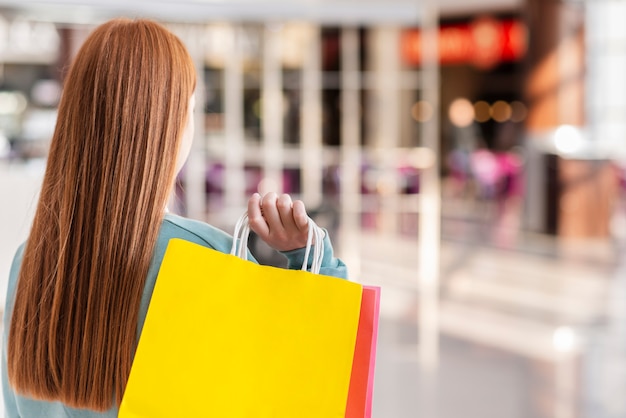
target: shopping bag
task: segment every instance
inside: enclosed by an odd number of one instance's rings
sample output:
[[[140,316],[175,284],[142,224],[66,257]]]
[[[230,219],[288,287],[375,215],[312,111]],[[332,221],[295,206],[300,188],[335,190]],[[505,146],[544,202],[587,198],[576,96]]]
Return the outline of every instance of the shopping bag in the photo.
[[[370,418],[372,411],[372,402],[378,326],[380,298],[380,287],[364,286],[362,296],[359,322],[351,375],[345,418]]]
[[[361,314],[362,286],[345,280],[305,272],[262,266],[179,239],[171,239],[165,254],[148,311],[119,413],[120,418],[211,417],[335,418],[345,417]]]

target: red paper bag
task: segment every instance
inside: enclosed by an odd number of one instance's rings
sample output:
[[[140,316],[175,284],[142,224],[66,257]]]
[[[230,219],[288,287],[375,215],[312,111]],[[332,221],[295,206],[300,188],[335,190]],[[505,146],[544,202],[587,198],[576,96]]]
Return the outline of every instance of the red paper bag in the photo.
[[[380,288],[376,287],[364,286],[361,303],[360,315],[348,397],[345,418],[370,418],[372,411],[372,399],[377,337],[379,316]]]

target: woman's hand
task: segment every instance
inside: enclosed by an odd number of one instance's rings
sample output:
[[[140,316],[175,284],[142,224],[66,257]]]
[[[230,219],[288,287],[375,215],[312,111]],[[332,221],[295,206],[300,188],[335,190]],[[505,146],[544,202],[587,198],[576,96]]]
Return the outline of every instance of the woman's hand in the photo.
[[[299,200],[292,202],[291,197],[285,193],[278,198],[277,193],[271,192],[262,197],[256,192],[248,201],[248,215],[250,228],[271,247],[279,251],[287,251],[305,247],[307,242],[308,232],[308,216],[303,202]]]

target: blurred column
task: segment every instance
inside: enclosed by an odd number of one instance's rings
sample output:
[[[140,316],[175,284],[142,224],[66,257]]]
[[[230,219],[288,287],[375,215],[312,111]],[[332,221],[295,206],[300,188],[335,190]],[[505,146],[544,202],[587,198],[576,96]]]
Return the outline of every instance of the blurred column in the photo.
[[[578,6],[569,5],[557,1],[527,0],[527,12],[530,38],[529,39],[528,57],[529,71],[525,88],[528,104],[527,129],[532,132],[540,132],[552,129],[561,124],[580,125],[584,123],[583,103],[584,83],[584,28],[582,24],[582,9]]]
[[[320,30],[319,26],[310,24],[308,40],[305,51],[302,75],[301,137],[301,148],[300,152],[301,166],[302,199],[311,210],[317,207],[322,203],[322,174],[323,170],[322,157],[322,152],[321,83],[321,53]]]
[[[73,58],[74,49],[73,30],[68,27],[59,27],[58,30],[60,42],[57,64],[55,67],[55,77],[60,83],[64,80]]]
[[[588,131],[588,116],[598,116],[592,113],[586,114],[585,103],[603,103],[601,109],[607,109],[608,97],[597,100],[596,85],[585,91],[586,67],[590,69],[590,81],[597,69],[584,57],[598,53],[592,51],[593,44],[585,46],[585,40],[588,29],[585,24],[585,5],[577,2],[551,2],[540,0],[527,0],[528,21],[530,37],[528,56],[529,70],[525,90],[529,109],[527,124],[529,136],[536,139],[528,145],[531,151],[527,164],[528,182],[527,223],[529,227],[564,237],[600,237],[608,235],[612,209],[611,196],[616,190],[615,178],[608,157],[596,155],[594,151],[585,151],[586,146],[599,150],[598,143],[605,140],[605,133],[592,129]],[[612,21],[606,15],[593,31],[601,31]],[[620,2],[597,2],[607,8]],[[624,101],[624,92],[620,90],[618,101]],[[558,129],[570,124],[577,129]],[[601,50],[607,46],[603,43],[594,47]],[[589,7],[596,8],[595,3],[588,1]],[[613,84],[608,89],[617,89],[618,85]],[[617,25],[623,26],[616,16]]]
[[[586,398],[579,392],[580,384],[579,371],[581,363],[581,343],[580,336],[574,329],[567,326],[560,326],[554,330],[552,340],[554,351],[553,381],[554,387],[554,395],[553,416],[556,418],[575,418],[581,416],[579,412],[581,404],[578,400]]]
[[[228,45],[224,70],[224,115],[225,121],[224,138],[224,173],[225,213],[229,213],[232,209],[239,211],[244,207],[245,189],[244,164],[245,158],[245,148],[243,126],[243,85],[242,62],[242,52],[239,39],[240,35],[240,28],[233,23],[229,26],[230,36],[226,38]]]
[[[600,138],[615,145],[622,150],[621,155],[624,156],[626,132],[626,56],[624,52],[626,48],[626,25],[623,20],[626,15],[626,2],[620,1],[604,1],[602,2],[587,2],[585,16],[587,52],[587,58],[586,63],[588,71],[587,84],[588,98],[586,102],[587,118],[589,127],[594,138]]]
[[[261,121],[263,142],[263,177],[262,192],[273,191],[280,194],[283,190],[282,172],[283,168],[283,126],[284,108],[282,86],[281,38],[282,32],[280,24],[268,23],[264,29],[263,57],[262,108],[262,117]]]
[[[529,229],[556,234],[556,180],[558,176],[555,167],[552,173],[556,159],[545,154],[543,142],[549,142],[549,135],[561,122],[559,110],[561,81],[558,49],[561,38],[561,22],[560,15],[563,5],[559,2],[536,0],[526,0],[526,13],[529,37],[527,55],[528,71],[524,89],[528,108],[528,115],[526,121],[527,131],[532,140],[527,144],[530,151],[526,162],[527,186],[527,201],[525,213],[525,224]],[[582,124],[582,119],[577,124]],[[576,122],[570,119],[570,123]],[[538,139],[532,139],[534,135]]]
[[[59,37],[59,50],[57,64],[54,69],[55,71],[55,78],[62,83],[76,54],[93,28],[90,26],[61,26],[59,24],[57,29]]]
[[[423,54],[422,77],[422,99],[431,105],[433,110],[433,117],[422,123],[422,146],[432,153],[431,164],[422,170],[420,176],[420,205],[418,238],[419,252],[419,314],[418,321],[419,343],[418,350],[420,366],[423,376],[421,383],[421,417],[437,417],[437,372],[439,365],[439,300],[441,200],[441,192],[439,172],[439,127],[440,87],[438,43],[439,17],[436,1],[431,0],[425,3],[423,9],[424,16],[422,21],[423,33],[421,44]]]
[[[191,150],[185,165],[184,176],[184,183],[185,215],[195,219],[204,219],[206,215],[205,197],[206,143],[203,106],[204,100],[204,77],[200,76],[204,73],[204,27],[197,25],[178,25],[169,27],[184,41],[193,59],[198,76],[195,94],[196,105],[194,114],[188,116],[194,118],[194,139]],[[173,202],[173,208],[177,202]]]
[[[341,256],[347,264],[353,277],[360,277],[360,249],[359,240],[361,220],[361,169],[360,96],[361,83],[359,59],[359,30],[355,27],[342,28],[341,37],[341,115],[341,170],[340,174],[341,234]]]
[[[626,25],[623,20],[626,15],[626,1],[611,1],[593,2],[586,2],[586,26],[587,58],[586,63],[588,71],[587,84],[588,98],[586,107],[589,127],[592,137],[602,140],[613,152],[613,157],[621,160],[622,166],[626,167],[626,55]],[[590,404],[601,405],[605,414],[612,417],[626,417],[626,397],[622,396],[626,383],[626,301],[626,254],[623,237],[626,228],[620,227],[619,214],[613,226],[613,239],[622,240],[621,246],[617,245],[620,265],[611,281],[608,304],[608,321],[609,326],[601,344],[596,344],[593,368],[593,381],[587,386],[591,386],[589,392]],[[619,199],[619,189],[612,197]]]
[[[400,76],[399,38],[399,27],[379,27],[372,30],[373,44],[371,50],[373,54],[374,86],[375,114],[370,115],[376,119],[374,146],[376,162],[380,169],[380,175],[377,181],[377,189],[380,200],[380,232],[392,234],[398,232],[399,201],[398,203],[399,182],[397,167],[397,150],[399,142],[400,128],[399,106],[400,102],[399,80]]]

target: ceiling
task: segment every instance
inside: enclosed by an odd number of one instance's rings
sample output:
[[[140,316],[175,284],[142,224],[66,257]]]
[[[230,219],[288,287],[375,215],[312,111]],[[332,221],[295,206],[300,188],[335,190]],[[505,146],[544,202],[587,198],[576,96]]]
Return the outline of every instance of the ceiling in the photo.
[[[178,0],[0,0],[0,7],[8,13],[15,13],[38,19],[62,22],[87,22],[98,21],[120,15],[149,17],[162,20],[191,22],[225,20],[260,21],[306,20],[331,24],[366,24],[385,23],[414,24],[419,23],[426,7],[433,6],[438,13],[444,16],[473,14],[487,12],[518,10],[525,0]]]

